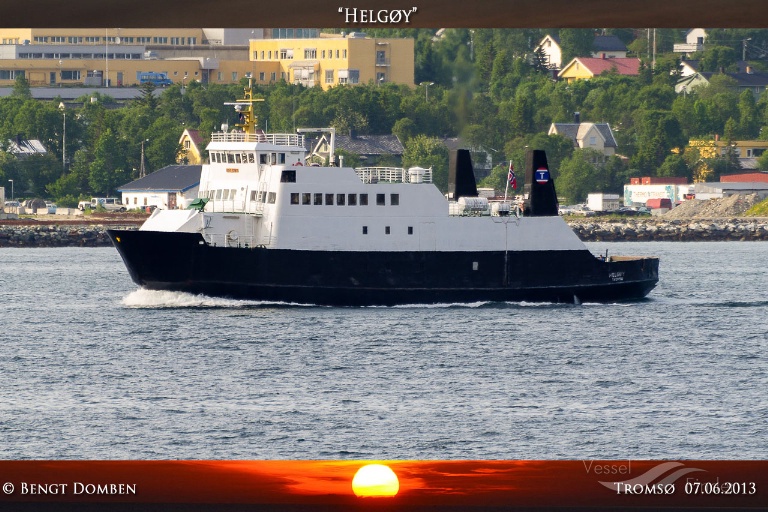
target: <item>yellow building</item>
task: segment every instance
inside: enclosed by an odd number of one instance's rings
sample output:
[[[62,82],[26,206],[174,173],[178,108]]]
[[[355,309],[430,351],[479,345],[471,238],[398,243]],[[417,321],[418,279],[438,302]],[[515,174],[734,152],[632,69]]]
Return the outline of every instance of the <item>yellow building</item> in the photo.
[[[140,73],[164,73],[172,82],[180,84],[194,80],[204,83],[236,83],[250,72],[256,83],[267,84],[282,80],[309,86],[321,85],[325,89],[337,84],[376,83],[390,82],[414,85],[414,41],[410,39],[377,39],[354,33],[347,35],[320,35],[318,29],[102,29],[46,29],[30,28],[8,29],[0,28],[0,86],[11,86],[20,74],[26,77],[31,86],[130,86],[140,84]],[[272,36],[295,36],[287,39],[263,39]]]
[[[254,73],[253,63],[248,59],[248,40],[254,37],[264,37],[265,30],[223,29],[154,29],[139,28],[105,29],[101,28],[79,29],[0,28],[0,86],[11,86],[19,74],[26,77],[32,86],[84,86],[127,86],[139,84],[139,73],[165,73],[173,83],[188,83],[193,80],[205,83],[236,83],[248,73]]]
[[[577,57],[567,64],[563,68],[558,74],[558,78],[570,83],[575,80],[590,79],[605,73],[614,73],[627,76],[639,76],[640,60],[635,58],[609,58]]]
[[[362,34],[352,33],[348,35],[326,35],[312,39],[274,39],[250,40],[250,58],[255,64],[254,83],[270,83],[281,80],[310,87],[319,86],[325,89],[341,84],[391,83],[414,85],[414,41],[410,39],[391,39],[369,38]]]

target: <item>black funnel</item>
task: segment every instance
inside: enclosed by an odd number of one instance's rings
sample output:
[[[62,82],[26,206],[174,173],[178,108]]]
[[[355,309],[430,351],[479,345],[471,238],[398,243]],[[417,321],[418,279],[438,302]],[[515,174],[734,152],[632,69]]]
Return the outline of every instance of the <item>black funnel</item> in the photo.
[[[526,154],[525,191],[528,197],[526,215],[531,216],[558,216],[558,204],[554,181],[549,170],[545,151],[541,150],[529,150]]]
[[[450,151],[449,158],[448,193],[448,198],[456,201],[461,197],[477,197],[478,193],[470,154],[469,150],[464,149]]]

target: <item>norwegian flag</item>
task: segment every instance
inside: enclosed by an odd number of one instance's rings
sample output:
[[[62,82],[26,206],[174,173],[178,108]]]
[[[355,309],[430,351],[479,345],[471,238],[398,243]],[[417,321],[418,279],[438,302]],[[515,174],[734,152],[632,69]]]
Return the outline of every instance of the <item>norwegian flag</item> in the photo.
[[[517,182],[516,177],[511,159],[510,162],[508,176],[508,182],[510,186],[514,189],[518,188],[517,187]]]

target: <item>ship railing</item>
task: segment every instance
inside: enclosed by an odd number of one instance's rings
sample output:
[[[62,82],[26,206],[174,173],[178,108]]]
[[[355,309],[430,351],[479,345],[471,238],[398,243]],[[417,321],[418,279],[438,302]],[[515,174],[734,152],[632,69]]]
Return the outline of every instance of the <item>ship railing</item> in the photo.
[[[262,133],[248,133],[232,131],[233,132],[213,132],[211,138],[211,142],[255,142],[268,143],[281,146],[295,146],[304,147],[305,139],[304,135],[285,133],[272,133],[268,134]]]
[[[393,167],[361,167],[354,170],[363,183],[432,183],[432,169],[428,169],[416,168],[409,170],[403,168]]]
[[[222,200],[210,199],[205,206],[205,212],[216,213],[246,213],[258,216],[262,216],[264,211],[264,203],[253,201],[249,201],[247,207],[245,202],[241,200]]]

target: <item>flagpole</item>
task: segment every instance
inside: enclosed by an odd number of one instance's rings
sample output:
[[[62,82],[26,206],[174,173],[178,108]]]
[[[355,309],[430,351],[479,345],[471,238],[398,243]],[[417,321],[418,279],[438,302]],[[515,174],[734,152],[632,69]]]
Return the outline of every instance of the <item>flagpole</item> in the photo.
[[[506,203],[507,199],[507,194],[509,186],[509,167],[508,169],[508,173],[506,181],[505,191],[504,198],[504,203]],[[512,164],[510,159],[510,161],[510,167]]]

